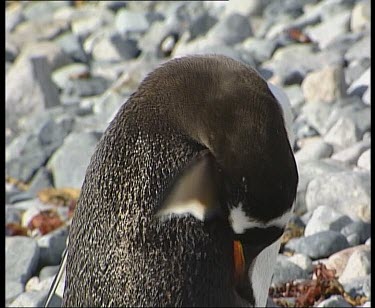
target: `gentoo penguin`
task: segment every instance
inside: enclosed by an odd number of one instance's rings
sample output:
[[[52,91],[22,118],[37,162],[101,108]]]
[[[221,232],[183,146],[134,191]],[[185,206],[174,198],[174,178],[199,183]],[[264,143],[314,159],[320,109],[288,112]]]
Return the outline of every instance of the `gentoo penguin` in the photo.
[[[149,74],[121,108],[101,138],[89,164],[71,226],[66,263],[66,276],[63,307],[99,306],[265,306],[282,233],[289,218],[296,193],[298,175],[291,145],[292,131],[285,125],[291,122],[287,97],[277,88],[269,85],[251,67],[224,56],[209,55],[183,57],[168,61]]]

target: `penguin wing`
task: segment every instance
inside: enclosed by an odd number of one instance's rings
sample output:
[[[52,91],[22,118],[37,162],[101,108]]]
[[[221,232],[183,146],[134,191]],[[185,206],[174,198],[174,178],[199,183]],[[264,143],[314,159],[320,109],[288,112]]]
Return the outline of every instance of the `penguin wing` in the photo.
[[[190,214],[198,219],[202,221],[215,215],[220,212],[219,191],[220,193],[219,169],[213,156],[208,150],[204,150],[180,173],[172,184],[161,207],[156,214],[157,217],[162,218],[175,215],[185,215]]]

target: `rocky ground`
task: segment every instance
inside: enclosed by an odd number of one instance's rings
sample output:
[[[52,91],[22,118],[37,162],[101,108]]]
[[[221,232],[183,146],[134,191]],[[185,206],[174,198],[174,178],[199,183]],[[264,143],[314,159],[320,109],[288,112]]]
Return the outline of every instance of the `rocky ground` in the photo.
[[[300,178],[294,216],[285,233],[270,293],[269,306],[370,307],[371,248],[370,169],[371,130],[370,111],[370,1],[338,0],[271,0],[231,1],[227,2],[209,1],[205,2],[69,1],[46,2],[42,1],[9,1],[6,6],[6,247],[6,305],[17,307],[36,307],[42,305],[64,250],[69,227],[67,222],[72,215],[87,164],[97,142],[113,116],[144,76],[159,64],[173,57],[193,53],[220,53],[253,65],[264,78],[282,86],[290,98],[294,114],[294,129],[297,137],[295,152]],[[62,299],[56,296],[52,305],[59,305]]]

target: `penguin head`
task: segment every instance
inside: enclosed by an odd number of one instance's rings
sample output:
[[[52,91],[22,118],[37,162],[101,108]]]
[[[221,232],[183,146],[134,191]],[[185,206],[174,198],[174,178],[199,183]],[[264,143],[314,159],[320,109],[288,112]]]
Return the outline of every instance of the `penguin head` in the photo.
[[[244,64],[226,57],[210,55],[175,59],[168,62],[147,78],[146,83],[152,83],[155,88],[164,88],[163,97],[173,97],[174,101],[162,114],[172,127],[176,127],[192,140],[202,145],[204,149],[180,173],[172,184],[157,215],[163,219],[169,215],[191,215],[202,221],[206,221],[220,217],[227,221],[232,231],[234,288],[241,299],[256,306],[265,306],[269,287],[280,244],[279,240],[289,219],[297,188],[298,176],[292,149],[294,137],[291,127],[292,119],[288,98],[281,90],[262,79],[256,71]]]

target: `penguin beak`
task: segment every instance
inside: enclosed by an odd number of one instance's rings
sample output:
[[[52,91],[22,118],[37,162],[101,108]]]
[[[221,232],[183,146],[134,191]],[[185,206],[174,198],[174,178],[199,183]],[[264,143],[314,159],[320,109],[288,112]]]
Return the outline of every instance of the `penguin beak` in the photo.
[[[240,283],[243,279],[245,272],[245,261],[242,244],[240,241],[234,240],[236,241],[233,241],[234,271],[234,277],[236,285]]]

